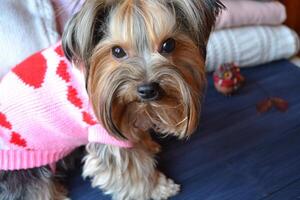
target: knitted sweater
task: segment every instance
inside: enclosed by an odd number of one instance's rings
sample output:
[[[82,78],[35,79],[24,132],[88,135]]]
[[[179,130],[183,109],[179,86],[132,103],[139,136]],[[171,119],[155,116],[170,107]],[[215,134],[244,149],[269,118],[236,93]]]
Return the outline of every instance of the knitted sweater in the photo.
[[[27,59],[23,62],[12,69],[0,82],[0,170],[13,170],[33,168],[55,163],[68,154],[77,147],[92,142],[102,143],[130,148],[132,144],[130,142],[120,141],[110,136],[104,128],[97,122],[88,99],[83,76],[81,72],[70,64],[63,54],[60,44],[37,53]]]

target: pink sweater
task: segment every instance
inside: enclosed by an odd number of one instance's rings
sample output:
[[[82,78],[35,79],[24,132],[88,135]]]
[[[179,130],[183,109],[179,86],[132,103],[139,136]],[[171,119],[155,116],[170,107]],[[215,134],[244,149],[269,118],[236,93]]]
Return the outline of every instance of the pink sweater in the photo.
[[[97,122],[88,99],[84,83],[84,79],[81,73],[77,68],[73,67],[63,55],[60,44],[35,54],[27,59],[23,62],[12,69],[0,82],[0,170],[13,170],[33,168],[55,163],[68,154],[77,147],[92,142],[103,143],[128,148],[133,145],[129,142],[119,141],[108,134],[106,130]]]

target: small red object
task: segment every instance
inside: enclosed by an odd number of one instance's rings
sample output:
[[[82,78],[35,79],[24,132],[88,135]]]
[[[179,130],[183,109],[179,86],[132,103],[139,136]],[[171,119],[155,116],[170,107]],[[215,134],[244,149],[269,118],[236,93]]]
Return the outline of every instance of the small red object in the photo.
[[[0,112],[0,126],[2,126],[3,127],[11,130],[12,129],[12,125],[11,124],[7,119],[4,113]]]
[[[219,66],[213,74],[214,85],[216,89],[216,90],[225,95],[229,95],[236,91],[244,84],[245,80],[245,78],[241,75],[240,70],[236,65],[232,64],[226,64]]]
[[[23,62],[12,69],[12,70],[26,85],[34,87],[36,89],[41,88],[44,81],[47,68],[47,62],[42,54],[34,54]]]
[[[265,113],[269,111],[272,107],[276,108],[278,111],[282,112],[286,112],[288,110],[289,106],[288,102],[285,100],[281,98],[277,97],[269,97],[259,102],[256,106],[257,112],[261,113]]]
[[[21,135],[15,132],[12,132],[11,139],[10,138],[10,143],[23,147],[26,147],[27,145],[27,144],[26,140],[21,137]]]

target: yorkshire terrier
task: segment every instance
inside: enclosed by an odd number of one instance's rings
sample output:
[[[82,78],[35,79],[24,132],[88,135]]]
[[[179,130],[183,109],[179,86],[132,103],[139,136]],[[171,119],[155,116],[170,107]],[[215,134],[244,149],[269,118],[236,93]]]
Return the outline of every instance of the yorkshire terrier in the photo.
[[[205,76],[205,62],[207,41],[214,24],[216,16],[223,5],[217,0],[87,0],[80,11],[70,20],[63,34],[62,44],[65,56],[72,64],[84,74],[85,89],[95,117],[110,135],[118,140],[132,144],[129,148],[111,144],[104,144],[91,142],[85,146],[87,153],[84,159],[83,176],[91,178],[92,186],[100,188],[104,193],[110,195],[115,200],[159,200],[166,199],[177,194],[181,187],[156,169],[155,154],[160,151],[160,146],[152,140],[149,132],[153,131],[158,134],[175,136],[181,139],[189,137],[197,127],[200,116],[200,105],[206,81]],[[39,167],[22,170],[0,170],[0,199],[11,200],[28,200],[43,199],[56,200],[67,199],[65,191],[56,182],[53,170],[48,165]],[[21,136],[14,132],[10,141],[24,147],[28,144]],[[4,114],[0,112],[0,124],[8,129],[14,129]],[[71,79],[62,69],[60,73],[65,81]],[[83,118],[91,122],[90,116],[83,112]],[[77,105],[79,100],[68,99]],[[32,82],[33,87],[39,86],[36,82]],[[5,162],[2,155],[0,162]],[[51,56],[47,50],[44,54]],[[16,75],[21,71],[15,70]],[[77,93],[71,89],[70,93]],[[10,169],[7,163],[6,169]]]

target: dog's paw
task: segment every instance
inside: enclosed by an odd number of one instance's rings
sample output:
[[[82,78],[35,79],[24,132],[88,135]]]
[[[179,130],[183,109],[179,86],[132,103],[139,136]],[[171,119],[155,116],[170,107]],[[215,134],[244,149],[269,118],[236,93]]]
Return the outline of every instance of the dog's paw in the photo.
[[[180,190],[180,185],[176,184],[173,180],[166,178],[166,176],[164,174],[160,173],[158,177],[157,185],[156,186],[152,193],[151,198],[154,200],[165,200],[177,194]]]

